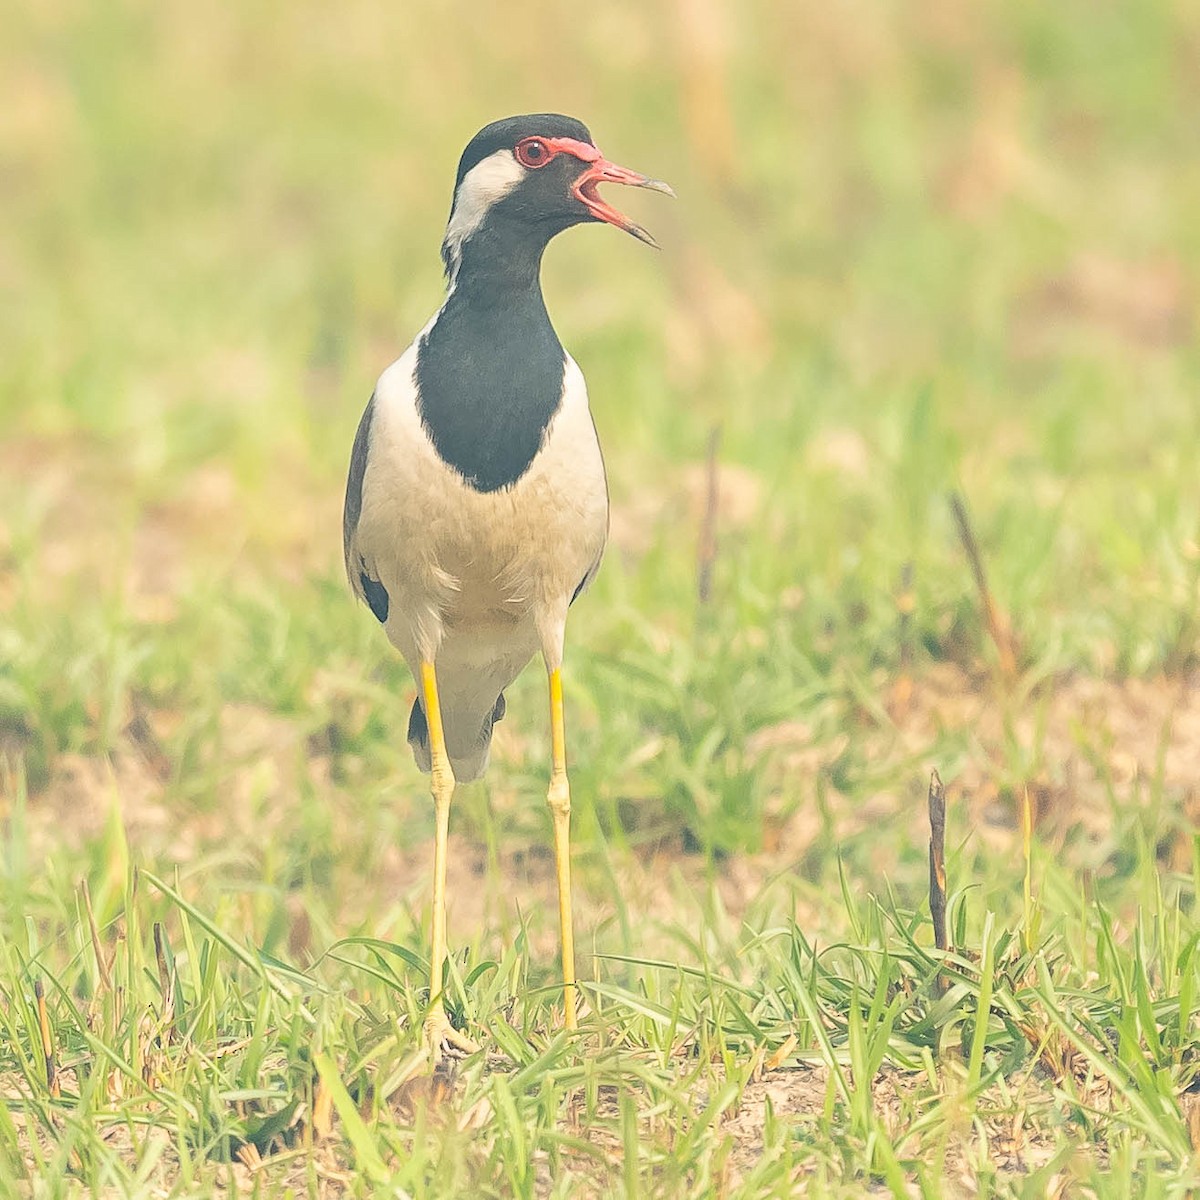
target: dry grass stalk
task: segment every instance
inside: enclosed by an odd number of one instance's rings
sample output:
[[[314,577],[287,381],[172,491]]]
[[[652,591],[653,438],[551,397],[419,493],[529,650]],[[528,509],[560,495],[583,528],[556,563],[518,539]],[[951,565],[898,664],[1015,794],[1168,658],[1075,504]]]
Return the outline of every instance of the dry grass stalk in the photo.
[[[1197,1081],[1183,1094],[1181,1106],[1185,1117],[1190,1144],[1195,1154],[1200,1158],[1200,1081]]]
[[[322,1140],[328,1138],[332,1131],[333,1107],[333,1095],[322,1078],[318,1077],[315,1082],[312,1108],[311,1125],[312,1132],[316,1140]]]
[[[778,1069],[795,1050],[799,1044],[798,1039],[794,1033],[790,1033],[784,1042],[771,1053],[765,1060],[764,1065],[766,1070],[771,1071]]]
[[[82,881],[82,891],[93,950],[100,976],[102,988],[108,991],[112,990],[113,984],[110,965],[104,951],[101,941],[90,893],[90,889],[86,877]]]
[[[949,500],[961,541],[970,564],[984,614],[986,626],[997,651],[1001,673],[1006,682],[1014,682],[1019,672],[1019,654],[1015,636],[1010,619],[996,602],[989,587],[977,540],[963,498],[956,492],[951,492]]]
[[[55,1052],[43,985],[40,979],[34,983],[34,992],[37,1005],[40,1035],[45,1065],[47,1086],[51,1097],[59,1097],[61,1093]]]
[[[946,922],[947,884],[944,853],[945,815],[946,810],[944,786],[936,769],[931,774],[928,795],[928,806],[931,834],[929,844],[929,901],[936,948],[941,951],[949,950]],[[938,989],[944,989],[946,985],[945,977],[939,976]]]
[[[166,1039],[170,1044],[175,1038],[176,999],[177,993],[177,975],[172,964],[168,966],[167,955],[166,935],[161,922],[155,922],[153,928],[153,936],[156,962],[158,971],[162,1006],[161,1017]]]
[[[710,434],[707,457],[705,510],[702,519],[698,549],[697,591],[700,604],[706,604],[711,596],[713,571],[717,552],[717,527],[719,504],[719,468],[718,455],[721,437],[720,427],[715,425]]]
[[[676,8],[679,63],[683,115],[693,157],[707,176],[725,187],[732,187],[738,179],[738,140],[728,82],[729,24],[725,6],[718,0],[677,0]]]
[[[890,715],[897,720],[901,720],[908,714],[914,691],[913,674],[913,617],[916,602],[913,584],[913,561],[907,560],[902,567],[898,591],[895,600],[898,617],[897,637],[899,645],[899,671],[891,689]]]
[[[1022,928],[1022,937],[1025,950],[1029,953],[1036,948],[1040,927],[1040,914],[1034,895],[1032,853],[1033,848],[1034,812],[1028,787],[1023,788],[1020,817],[1021,821],[1022,845],[1024,868],[1023,893],[1024,917]]]

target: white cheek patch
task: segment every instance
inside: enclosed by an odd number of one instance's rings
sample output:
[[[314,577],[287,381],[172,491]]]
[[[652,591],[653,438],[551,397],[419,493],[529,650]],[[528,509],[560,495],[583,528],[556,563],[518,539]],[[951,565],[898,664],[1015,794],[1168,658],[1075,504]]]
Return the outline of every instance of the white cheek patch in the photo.
[[[517,161],[511,150],[503,148],[482,160],[467,172],[458,188],[443,244],[443,256],[452,279],[457,268],[463,244],[479,229],[491,207],[510,193],[521,181],[526,171]]]

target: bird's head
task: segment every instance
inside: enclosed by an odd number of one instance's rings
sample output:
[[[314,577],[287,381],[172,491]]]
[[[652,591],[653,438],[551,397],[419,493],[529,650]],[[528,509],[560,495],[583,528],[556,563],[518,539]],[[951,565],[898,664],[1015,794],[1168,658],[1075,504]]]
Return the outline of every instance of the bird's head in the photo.
[[[451,213],[442,250],[447,272],[453,280],[468,245],[485,252],[489,245],[511,257],[526,250],[534,268],[550,238],[573,225],[590,222],[608,222],[652,246],[657,245],[650,234],[599,196],[598,189],[602,183],[619,183],[675,195],[668,185],[610,162],[597,149],[586,126],[572,118],[555,114],[533,114],[504,119],[487,125],[469,142],[459,162]]]

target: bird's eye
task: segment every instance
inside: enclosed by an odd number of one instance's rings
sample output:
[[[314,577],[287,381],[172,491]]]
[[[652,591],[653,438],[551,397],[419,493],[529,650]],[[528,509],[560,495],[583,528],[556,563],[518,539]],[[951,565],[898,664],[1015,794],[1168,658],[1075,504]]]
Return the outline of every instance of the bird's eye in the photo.
[[[553,151],[541,138],[531,137],[519,141],[513,150],[517,159],[524,167],[535,169],[545,166],[554,156]]]

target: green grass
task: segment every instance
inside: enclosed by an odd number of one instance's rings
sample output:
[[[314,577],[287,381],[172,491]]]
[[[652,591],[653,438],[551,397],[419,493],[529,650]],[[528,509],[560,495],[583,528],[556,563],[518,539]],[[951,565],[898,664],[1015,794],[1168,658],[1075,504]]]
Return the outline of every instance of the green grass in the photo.
[[[511,20],[424,4],[320,6],[48,5],[6,16],[0,71],[0,883],[0,1188],[20,1196],[293,1195],[755,1197],[832,1194],[1181,1196],[1198,1187],[1200,429],[1195,297],[1200,293],[1200,131],[1187,55],[1200,23],[1175,5],[976,5],[527,7]],[[577,1037],[560,1032],[543,681],[535,668],[513,688],[487,783],[462,789],[453,812],[450,1006],[487,1050],[431,1084],[417,1062],[429,922],[431,808],[403,740],[412,681],[340,576],[340,496],[353,428],[374,380],[440,301],[438,246],[458,149],[489,118],[544,107],[580,114],[612,158],[672,181],[680,202],[627,201],[665,246],[658,256],[607,229],[571,233],[548,255],[546,289],[559,333],[587,374],[614,495],[613,543],[596,586],[572,611],[566,677],[585,1017]],[[925,791],[933,766],[948,783],[951,954],[934,952],[928,914]],[[995,599],[1017,630],[1019,673],[1004,677],[947,503],[952,488],[966,497]],[[707,445],[720,427],[721,499],[712,598],[696,598]],[[60,1086],[48,1087],[35,987],[42,988]],[[1027,859],[1018,818],[1026,795],[1038,819]]]

